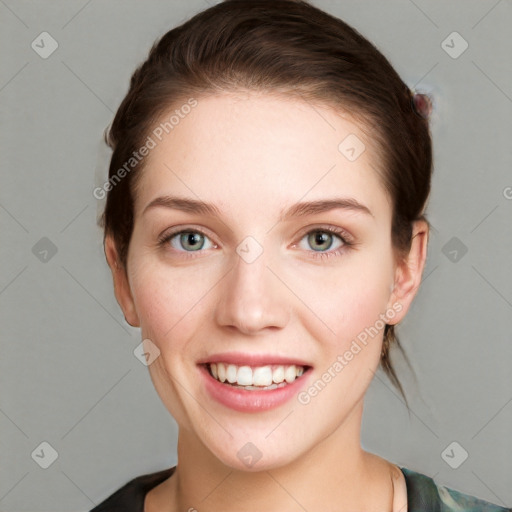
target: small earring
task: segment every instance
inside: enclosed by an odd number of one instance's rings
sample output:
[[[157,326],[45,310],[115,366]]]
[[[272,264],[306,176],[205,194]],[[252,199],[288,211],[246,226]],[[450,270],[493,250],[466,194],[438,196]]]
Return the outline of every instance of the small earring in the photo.
[[[430,118],[432,111],[432,102],[430,98],[427,94],[414,92],[412,95],[412,105],[413,109],[416,114],[424,119],[428,120]]]

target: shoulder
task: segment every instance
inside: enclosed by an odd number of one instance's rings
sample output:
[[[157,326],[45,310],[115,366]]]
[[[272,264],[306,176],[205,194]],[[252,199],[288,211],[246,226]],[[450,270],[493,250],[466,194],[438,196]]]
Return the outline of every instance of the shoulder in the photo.
[[[175,469],[175,466],[167,469],[153,473],[142,475],[132,479],[95,507],[89,512],[113,512],[117,511],[130,512],[143,512],[145,496],[150,490],[171,476]]]
[[[408,512],[511,512],[512,509],[500,506],[444,486],[434,481],[431,477],[406,468],[399,467],[404,475],[406,480],[408,500]]]

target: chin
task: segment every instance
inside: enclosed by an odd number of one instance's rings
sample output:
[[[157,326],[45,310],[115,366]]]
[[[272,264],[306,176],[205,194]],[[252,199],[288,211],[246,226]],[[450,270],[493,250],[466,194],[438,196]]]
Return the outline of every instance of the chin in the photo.
[[[241,450],[245,452],[239,457],[237,453],[227,453],[223,452],[218,454],[214,454],[224,465],[234,470],[249,473],[256,473],[271,470],[285,466],[293,462],[297,458],[297,453],[265,455],[262,451],[246,443]]]
[[[210,431],[207,440],[203,437],[201,441],[208,451],[224,465],[236,471],[251,472],[256,473],[262,471],[270,470],[285,466],[291,463],[301,455],[303,447],[298,446],[298,439],[283,432],[280,437],[276,431],[268,439],[264,439],[275,426],[260,432],[249,433],[246,428],[244,434],[235,429],[231,438],[226,432],[224,436],[217,436]]]

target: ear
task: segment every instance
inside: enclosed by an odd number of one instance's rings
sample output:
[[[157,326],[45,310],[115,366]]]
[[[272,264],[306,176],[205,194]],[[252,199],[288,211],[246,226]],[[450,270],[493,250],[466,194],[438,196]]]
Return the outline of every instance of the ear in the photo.
[[[411,246],[410,250],[407,256],[397,264],[395,271],[395,277],[394,286],[387,307],[393,309],[396,313],[393,318],[386,322],[391,325],[399,323],[405,316],[419,288],[426,260],[429,229],[428,223],[423,220],[414,221],[413,228]]]
[[[126,321],[133,327],[139,327],[140,323],[132,296],[126,269],[120,262],[114,240],[110,235],[105,238],[105,246],[104,248],[107,261],[112,273],[113,278],[114,290],[116,298],[123,312]]]

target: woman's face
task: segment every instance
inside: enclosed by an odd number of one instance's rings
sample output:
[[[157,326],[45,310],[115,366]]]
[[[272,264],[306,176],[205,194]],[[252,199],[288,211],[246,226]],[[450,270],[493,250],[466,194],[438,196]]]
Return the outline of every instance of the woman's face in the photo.
[[[284,465],[307,452],[332,435],[352,440],[359,435],[363,396],[379,363],[384,323],[397,323],[405,313],[412,297],[395,289],[397,270],[391,246],[391,205],[375,171],[378,161],[371,142],[350,118],[300,100],[267,95],[228,93],[203,98],[159,140],[155,135],[136,196],[134,228],[128,255],[127,278],[116,274],[116,294],[129,323],[140,326],[150,359],[149,372],[159,395],[179,425],[183,434],[228,466],[245,470],[260,470]],[[215,207],[215,213],[193,205],[202,201]],[[235,388],[236,384],[254,385],[256,389]],[[232,382],[218,382],[225,371]]]

